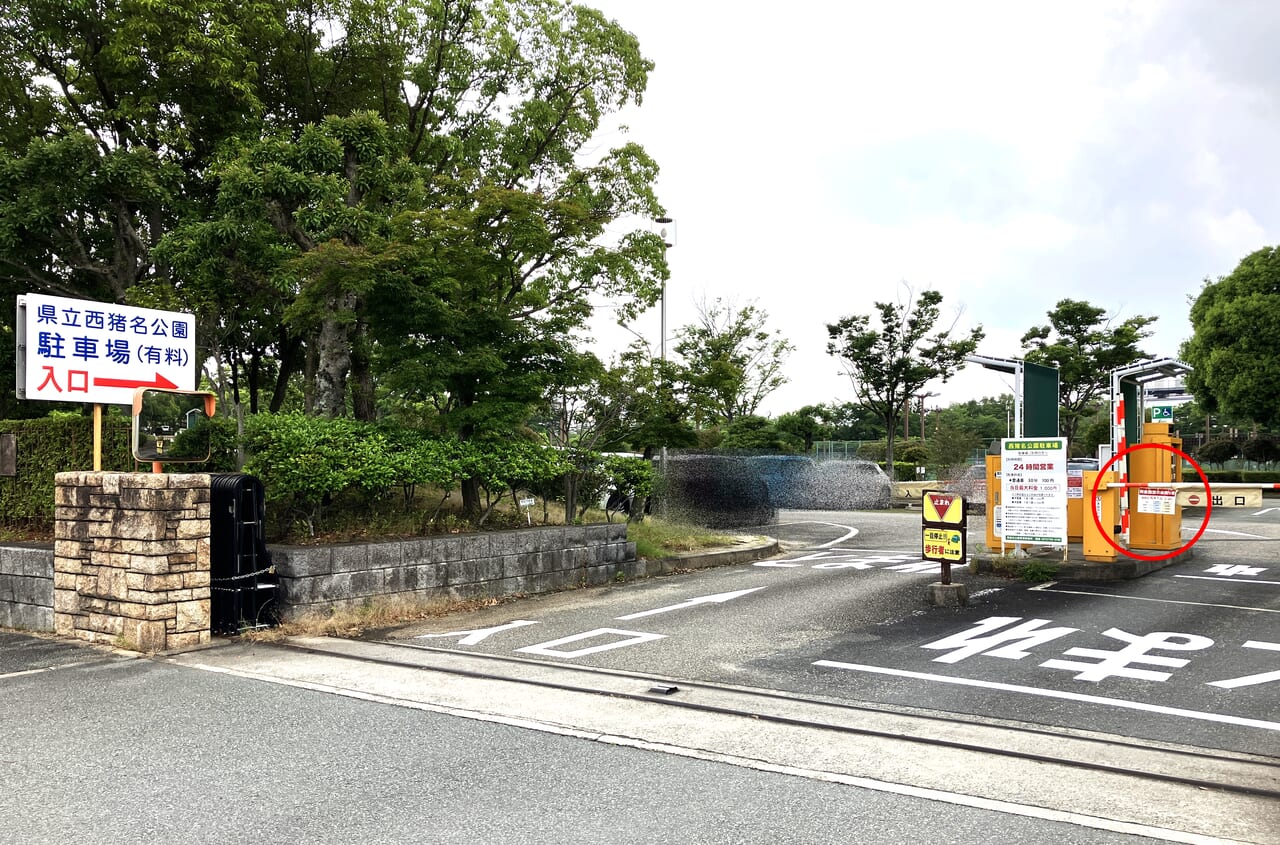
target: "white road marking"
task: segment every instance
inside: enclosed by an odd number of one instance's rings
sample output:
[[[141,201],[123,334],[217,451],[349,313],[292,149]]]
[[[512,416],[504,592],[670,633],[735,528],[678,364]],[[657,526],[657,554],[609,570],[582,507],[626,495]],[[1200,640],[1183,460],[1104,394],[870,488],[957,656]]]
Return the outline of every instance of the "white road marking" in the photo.
[[[425,639],[434,638],[449,638],[461,636],[457,645],[476,645],[493,634],[503,631],[538,623],[534,621],[522,620],[516,620],[505,624],[489,628],[457,631],[445,633],[435,633],[419,635],[415,638]]]
[[[1174,578],[1217,581],[1223,581],[1233,583],[1265,584],[1276,585],[1280,585],[1280,581],[1263,580],[1252,578],[1237,578],[1204,576],[1175,575]]]
[[[1244,686],[1248,686],[1280,680],[1280,670],[1209,683],[1209,685],[1227,689],[1232,689]],[[1253,640],[1244,642],[1242,647],[1280,652],[1280,644]]]
[[[1063,589],[1048,589],[1058,583],[1051,581],[1028,589],[1065,594],[1070,594],[1119,599],[1204,607],[1212,607],[1260,612],[1280,613],[1280,609],[1275,609],[1224,604],[1174,600],[1134,596],[1128,596],[1098,592]]]
[[[818,521],[801,521],[803,522],[785,523],[777,523],[775,527],[783,527],[797,525],[827,525],[847,530],[842,537],[820,545],[816,548],[823,548],[831,546],[852,538],[859,533],[859,529],[841,524]]]
[[[522,648],[515,650],[519,653],[529,653],[561,658],[574,658],[586,655],[664,638],[666,635],[607,628],[601,628]],[[572,651],[560,651],[555,647],[596,637],[606,634],[616,635],[625,638]]]
[[[1280,722],[1275,722],[1201,711],[1183,709],[1107,697],[973,679],[953,677],[866,665],[820,660],[812,665],[869,673],[917,679],[961,686],[975,687],[1049,698],[1055,698],[1154,713],[1211,722],[1249,727],[1272,731],[1280,731]]]
[[[1203,532],[1207,534],[1213,533],[1231,535],[1244,538],[1264,540],[1273,539],[1265,536],[1251,533],[1221,529],[1216,529],[1208,528]],[[1185,533],[1195,533],[1197,529],[1190,527],[1182,526],[1181,531]]]
[[[723,603],[765,588],[763,586],[754,588],[694,598],[677,604],[617,617],[618,621],[623,621],[641,618],[696,606],[701,604],[712,603]]]

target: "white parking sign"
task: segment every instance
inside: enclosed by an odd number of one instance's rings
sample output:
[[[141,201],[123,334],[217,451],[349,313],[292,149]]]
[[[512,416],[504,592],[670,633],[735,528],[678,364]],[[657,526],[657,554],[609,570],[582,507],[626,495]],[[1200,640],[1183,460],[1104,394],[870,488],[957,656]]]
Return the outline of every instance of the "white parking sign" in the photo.
[[[153,387],[189,390],[195,389],[196,358],[193,315],[181,313],[27,293],[17,298],[17,396],[24,399],[130,405],[136,387]]]

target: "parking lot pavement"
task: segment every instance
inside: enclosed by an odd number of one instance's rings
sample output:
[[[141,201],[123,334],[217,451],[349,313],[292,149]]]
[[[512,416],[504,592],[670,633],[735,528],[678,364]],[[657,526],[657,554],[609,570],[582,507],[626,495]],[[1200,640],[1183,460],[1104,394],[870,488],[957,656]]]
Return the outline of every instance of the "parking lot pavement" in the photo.
[[[130,654],[74,641],[56,638],[52,635],[0,630],[0,677],[36,672],[65,666],[135,659]]]

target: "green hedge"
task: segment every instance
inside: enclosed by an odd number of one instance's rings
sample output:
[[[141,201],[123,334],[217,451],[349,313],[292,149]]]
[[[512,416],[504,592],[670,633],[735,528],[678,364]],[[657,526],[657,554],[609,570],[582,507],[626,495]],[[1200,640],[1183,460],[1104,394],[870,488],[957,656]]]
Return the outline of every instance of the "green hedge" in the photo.
[[[48,529],[53,525],[55,476],[59,472],[93,470],[93,422],[91,416],[59,416],[25,420],[0,420],[0,433],[14,434],[16,450],[16,476],[0,478],[0,520],[9,525]],[[109,414],[103,421],[102,440],[102,469],[109,471],[134,471],[135,465],[130,450],[130,422]]]
[[[1250,470],[1235,470],[1227,469],[1219,470],[1205,469],[1204,473],[1210,484],[1219,483],[1254,483],[1261,484],[1280,483],[1280,472],[1274,471]],[[1197,481],[1197,476],[1193,470],[1184,471],[1184,481]]]
[[[164,465],[166,472],[235,472],[237,448],[244,446],[246,471],[264,483],[269,515],[285,523],[301,518],[313,533],[317,522],[337,500],[350,509],[399,495],[408,507],[417,488],[429,486],[443,491],[456,490],[466,478],[478,478],[489,504],[518,490],[535,490],[546,499],[556,498],[568,474],[577,477],[584,502],[598,499],[602,491],[617,488],[643,497],[652,489],[653,469],[648,461],[603,456],[589,452],[565,452],[532,442],[512,438],[468,442],[424,436],[421,432],[383,425],[291,415],[258,414],[247,418],[243,438],[238,437],[235,419],[220,415],[211,419],[211,457],[208,462]],[[13,432],[17,443],[17,477],[7,480],[0,476],[0,524],[46,530],[53,528],[54,478],[57,472],[93,469],[91,417],[61,416],[29,420],[0,421],[0,433]],[[130,449],[130,421],[111,413],[103,424],[103,471],[149,471],[149,464],[134,462]]]

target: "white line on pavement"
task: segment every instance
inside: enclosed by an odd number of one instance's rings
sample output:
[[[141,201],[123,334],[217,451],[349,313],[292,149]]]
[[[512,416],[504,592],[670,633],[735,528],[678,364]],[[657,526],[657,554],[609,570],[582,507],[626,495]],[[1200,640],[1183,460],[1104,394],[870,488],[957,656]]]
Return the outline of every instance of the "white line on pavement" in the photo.
[[[947,676],[859,664],[820,660],[812,665],[862,672],[910,678],[962,686],[968,686],[1049,698],[1055,698],[1136,710],[1212,722],[1257,728],[1272,731],[1280,731],[1280,723],[1237,716],[1176,708],[1099,696],[980,680]]]
[[[1213,607],[1248,611],[1280,613],[1280,609],[1275,609],[1224,604],[1164,599],[1135,596],[1129,596],[1091,591],[1083,591],[1064,589],[1048,589],[1058,582],[1049,582],[1028,589],[1055,593],[1081,595],[1119,599],[1204,607]]]

